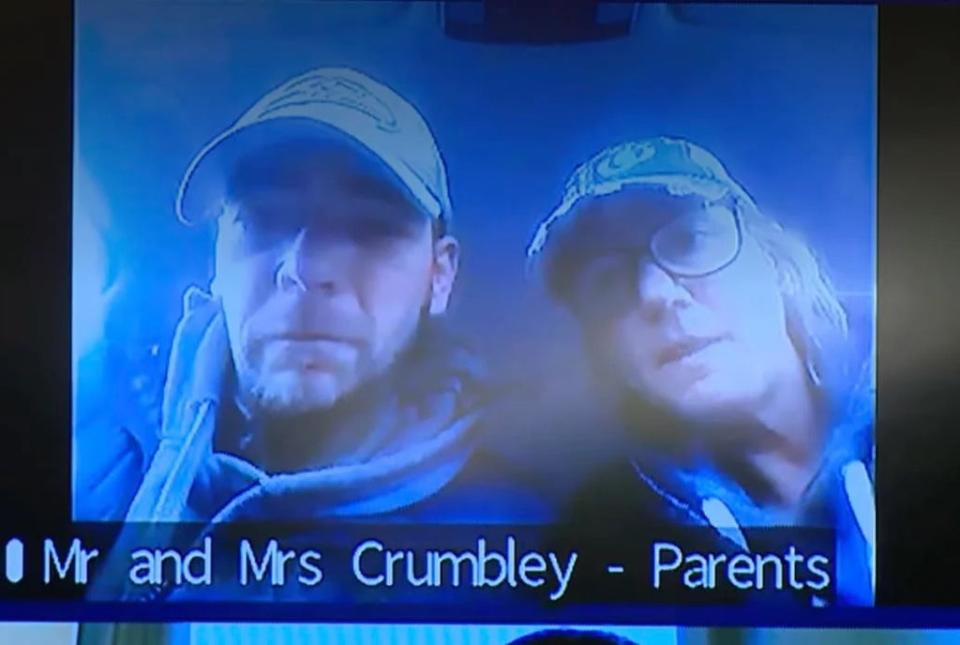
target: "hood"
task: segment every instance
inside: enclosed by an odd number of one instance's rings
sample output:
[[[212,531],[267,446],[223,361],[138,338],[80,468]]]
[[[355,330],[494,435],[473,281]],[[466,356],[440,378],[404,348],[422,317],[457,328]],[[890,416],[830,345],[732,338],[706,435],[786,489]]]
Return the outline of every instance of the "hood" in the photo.
[[[158,449],[128,515],[127,521],[169,522],[199,520],[215,523],[267,519],[306,519],[370,516],[404,508],[437,492],[459,472],[473,451],[475,424],[485,400],[483,370],[475,356],[429,322],[412,348],[384,378],[375,400],[340,422],[356,426],[360,439],[355,452],[339,461],[289,472],[270,472],[252,461],[213,449],[224,409],[233,404],[229,383],[229,346],[219,300],[193,288],[185,296],[184,314],[173,341],[164,395],[162,428]],[[316,435],[322,438],[325,427],[316,427]]]
[[[716,499],[728,508],[738,525],[747,526],[799,525],[816,526],[832,526],[832,507],[838,502],[832,498],[844,493],[844,471],[851,463],[860,463],[872,481],[873,461],[873,411],[871,391],[861,388],[859,383],[844,396],[834,398],[832,405],[833,416],[820,464],[801,502],[801,510],[798,514],[770,512],[761,507],[736,480],[705,455],[680,464],[669,450],[660,451],[656,446],[645,446],[636,451],[633,461],[636,471],[665,501],[688,517],[696,516],[716,526],[702,507],[704,500]]]

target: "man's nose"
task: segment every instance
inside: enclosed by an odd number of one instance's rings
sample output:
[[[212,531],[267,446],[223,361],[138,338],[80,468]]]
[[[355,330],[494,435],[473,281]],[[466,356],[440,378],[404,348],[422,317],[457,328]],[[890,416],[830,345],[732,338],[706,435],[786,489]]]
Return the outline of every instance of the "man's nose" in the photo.
[[[669,310],[676,308],[683,308],[689,306],[692,302],[692,296],[688,289],[674,276],[650,260],[642,260],[637,269],[637,295],[643,315],[652,322],[659,322]]]
[[[298,231],[295,237],[291,240],[279,261],[276,272],[276,287],[281,290],[315,291],[331,294],[340,289],[343,278],[344,264],[347,259],[343,257],[343,251],[336,242],[307,228],[303,228]]]

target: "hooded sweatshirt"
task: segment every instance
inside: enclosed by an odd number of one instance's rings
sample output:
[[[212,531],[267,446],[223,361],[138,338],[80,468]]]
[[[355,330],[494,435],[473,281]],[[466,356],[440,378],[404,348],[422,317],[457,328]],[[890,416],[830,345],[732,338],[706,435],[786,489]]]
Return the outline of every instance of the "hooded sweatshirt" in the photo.
[[[112,550],[126,560],[148,529],[152,543],[174,540],[175,524],[191,522],[205,527],[198,536],[213,534],[219,525],[247,521],[357,520],[361,521],[458,523],[542,521],[548,513],[544,504],[520,482],[522,475],[481,445],[477,423],[489,396],[478,359],[430,326],[390,372],[362,389],[343,413],[319,418],[337,424],[337,435],[358,438],[341,455],[321,455],[319,448],[330,428],[301,427],[295,439],[301,463],[293,469],[270,468],[271,453],[255,420],[244,414],[237,400],[222,309],[218,300],[193,287],[184,296],[184,314],[174,335],[163,395],[161,428],[156,439],[128,429],[121,435],[115,472],[101,474],[90,491],[117,501],[110,505],[91,500],[86,506],[101,511],[97,519],[127,522]],[[137,467],[138,455],[152,455],[144,470]],[[106,585],[97,596],[125,593]],[[132,495],[132,500],[124,511],[119,506]],[[108,574],[103,579],[116,581],[121,577]],[[157,534],[167,526],[168,536]]]
[[[786,539],[807,556],[822,549],[832,534],[834,604],[846,605],[873,605],[875,581],[875,522],[873,420],[873,398],[865,369],[860,383],[848,384],[843,394],[830,395],[831,423],[819,465],[797,504],[789,510],[775,510],[755,499],[739,475],[708,452],[691,452],[680,458],[671,450],[658,448],[656,443],[639,441],[640,428],[625,431],[624,458],[604,466],[578,491],[566,513],[570,526],[604,527],[590,539],[614,541],[608,547],[623,557],[631,553],[649,565],[653,542],[675,542],[690,553],[723,553],[728,559],[740,554],[781,553]],[[694,590],[683,592],[684,601],[741,602],[778,605],[802,603],[827,604],[825,594],[808,591],[796,595],[788,586],[776,594],[773,589],[741,591],[721,582],[708,592]],[[649,581],[623,577],[602,584],[606,600],[638,599],[638,592],[649,592],[648,599],[664,603],[667,592],[653,590]],[[586,539],[573,528],[573,535],[563,534],[563,540]],[[778,532],[758,531],[754,529],[774,529]],[[621,542],[629,534],[629,545]]]

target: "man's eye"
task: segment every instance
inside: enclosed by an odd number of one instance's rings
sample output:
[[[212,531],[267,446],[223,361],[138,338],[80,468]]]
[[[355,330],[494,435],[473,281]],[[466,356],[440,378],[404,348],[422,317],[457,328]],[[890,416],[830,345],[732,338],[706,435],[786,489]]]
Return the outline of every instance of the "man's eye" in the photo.
[[[290,234],[282,217],[270,217],[265,214],[241,210],[230,216],[231,228],[236,239],[246,252],[255,252],[267,249],[277,244]]]
[[[353,218],[349,225],[349,237],[358,242],[371,243],[386,242],[409,236],[413,230],[411,224],[398,217],[365,217],[359,216]]]

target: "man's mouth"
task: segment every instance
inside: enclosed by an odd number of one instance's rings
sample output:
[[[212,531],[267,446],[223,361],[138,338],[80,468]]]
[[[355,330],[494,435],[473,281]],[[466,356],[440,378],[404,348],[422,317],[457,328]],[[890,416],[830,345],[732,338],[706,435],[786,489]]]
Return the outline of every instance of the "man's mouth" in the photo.
[[[359,343],[354,339],[323,332],[297,330],[271,334],[262,338],[265,349],[273,358],[271,359],[275,367],[283,367],[308,372],[326,372],[339,369],[353,361],[357,354]]]
[[[268,341],[279,341],[308,343],[312,342],[319,343],[335,343],[351,345],[356,345],[357,341],[354,339],[325,332],[313,331],[296,330],[270,334],[264,338]]]
[[[721,336],[712,336],[714,337],[690,338],[686,338],[670,344],[658,353],[657,358],[658,366],[662,367],[677,362],[694,355],[703,350],[725,339]]]

